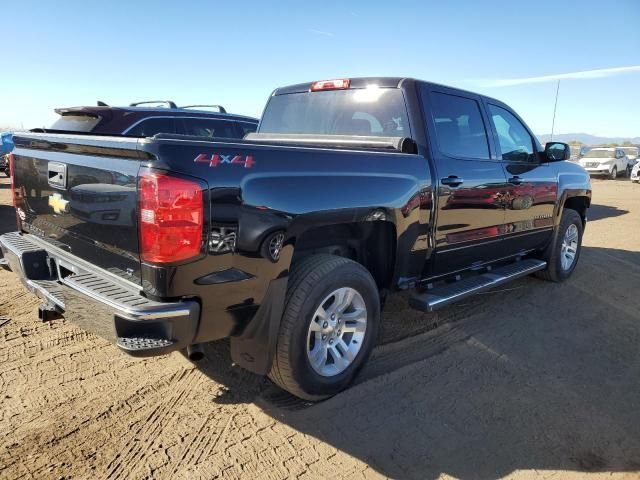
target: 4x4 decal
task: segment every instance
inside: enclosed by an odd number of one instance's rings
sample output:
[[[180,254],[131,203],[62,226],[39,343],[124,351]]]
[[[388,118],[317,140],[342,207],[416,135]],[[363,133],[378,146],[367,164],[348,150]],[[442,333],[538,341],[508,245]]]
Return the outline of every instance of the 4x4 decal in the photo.
[[[229,164],[237,164],[242,165],[246,168],[252,168],[255,163],[251,154],[247,155],[240,155],[204,154],[204,153],[198,155],[194,160],[194,162],[209,163],[209,166],[215,168],[220,165]]]

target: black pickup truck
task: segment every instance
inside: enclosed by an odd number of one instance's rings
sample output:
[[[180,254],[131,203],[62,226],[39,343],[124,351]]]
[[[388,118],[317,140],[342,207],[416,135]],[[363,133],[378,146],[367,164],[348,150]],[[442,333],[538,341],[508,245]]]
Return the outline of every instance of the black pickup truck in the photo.
[[[193,359],[202,354],[201,343],[230,337],[233,361],[254,372],[268,375],[277,385],[304,399],[317,400],[337,393],[349,384],[375,344],[384,298],[393,291],[412,288],[411,306],[428,312],[475,293],[535,272],[549,281],[568,279],[578,261],[591,193],[589,176],[581,166],[565,161],[571,153],[567,144],[551,143],[542,148],[525,123],[504,103],[476,94],[408,78],[358,78],[307,83],[276,89],[269,99],[257,132],[242,139],[208,139],[171,134],[142,138],[40,132],[15,134],[11,167],[18,231],[0,236],[5,261],[44,302],[39,311],[43,320],[59,314],[111,340],[129,354],[148,357],[184,348]]]

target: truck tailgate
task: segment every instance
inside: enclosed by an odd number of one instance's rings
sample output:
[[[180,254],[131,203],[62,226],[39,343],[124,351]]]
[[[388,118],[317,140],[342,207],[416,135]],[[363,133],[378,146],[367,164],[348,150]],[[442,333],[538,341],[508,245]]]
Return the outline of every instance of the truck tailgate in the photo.
[[[140,283],[140,262],[138,242],[136,186],[138,171],[142,162],[150,156],[137,150],[138,138],[96,137],[81,135],[53,135],[28,133],[15,136],[16,148],[14,152],[14,179],[17,212],[23,229],[83,259],[136,283]]]

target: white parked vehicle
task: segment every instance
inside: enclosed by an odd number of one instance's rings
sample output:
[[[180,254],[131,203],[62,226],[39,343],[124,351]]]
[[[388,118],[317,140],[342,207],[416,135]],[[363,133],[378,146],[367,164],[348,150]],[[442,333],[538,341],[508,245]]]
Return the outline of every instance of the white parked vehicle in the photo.
[[[635,164],[635,165],[632,169],[631,175],[630,178],[632,182],[640,183],[640,161]]]
[[[599,175],[606,176],[611,179],[615,179],[619,175],[630,176],[633,164],[630,163],[628,158],[623,149],[619,147],[612,147],[608,148],[594,148],[588,151],[580,160],[580,164],[586,171],[592,175]]]
[[[640,162],[640,158],[639,157],[640,153],[640,149],[639,148],[634,146],[630,147],[624,146],[626,147],[621,147],[627,156],[629,160],[629,163],[633,166]]]

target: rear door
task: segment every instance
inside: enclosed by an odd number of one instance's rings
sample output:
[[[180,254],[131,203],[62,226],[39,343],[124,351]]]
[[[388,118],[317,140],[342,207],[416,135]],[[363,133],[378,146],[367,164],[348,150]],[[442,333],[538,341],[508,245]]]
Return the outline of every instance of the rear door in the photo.
[[[507,185],[503,199],[506,217],[504,251],[510,255],[544,246],[552,234],[554,210],[557,198],[557,180],[554,169],[547,163],[541,163],[537,153],[538,145],[530,131],[516,115],[505,106],[487,102],[486,105],[496,149],[503,166],[507,180]]]
[[[437,193],[437,218],[435,235],[436,251],[433,275],[445,274],[496,259],[501,256],[500,239],[505,218],[502,202],[507,179],[500,163],[495,159],[492,144],[489,140],[487,119],[482,112],[480,97],[444,87],[437,88],[421,85],[421,98],[436,171]]]

